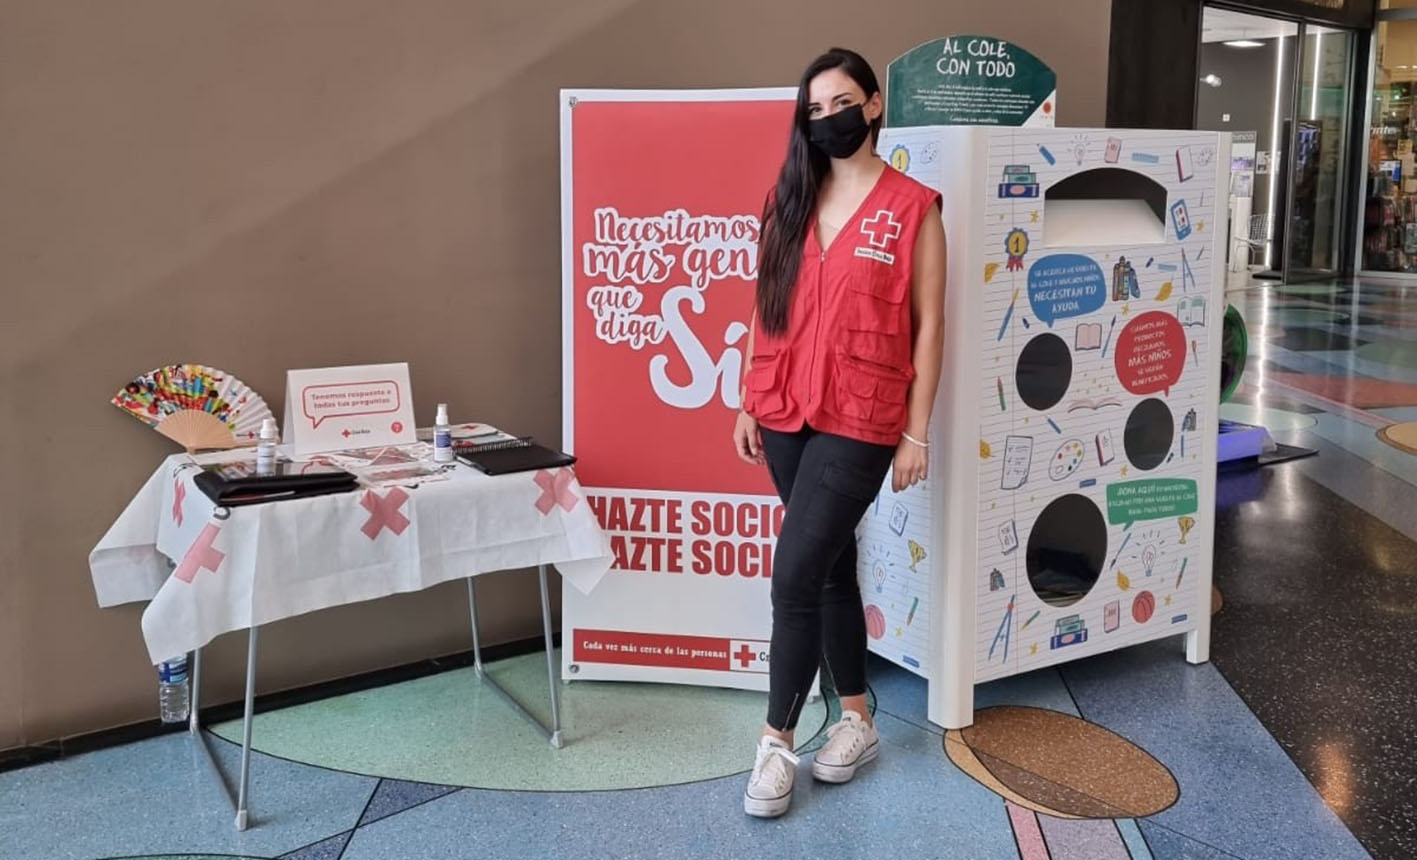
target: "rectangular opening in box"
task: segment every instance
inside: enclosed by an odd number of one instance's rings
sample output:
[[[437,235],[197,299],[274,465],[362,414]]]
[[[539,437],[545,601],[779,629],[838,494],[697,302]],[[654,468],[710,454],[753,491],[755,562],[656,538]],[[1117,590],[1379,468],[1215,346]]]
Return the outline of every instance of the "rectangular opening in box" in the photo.
[[[1166,188],[1145,175],[1128,170],[1108,167],[1079,172],[1056,183],[1045,193],[1043,244],[1049,247],[1068,247],[1160,243],[1165,240]]]

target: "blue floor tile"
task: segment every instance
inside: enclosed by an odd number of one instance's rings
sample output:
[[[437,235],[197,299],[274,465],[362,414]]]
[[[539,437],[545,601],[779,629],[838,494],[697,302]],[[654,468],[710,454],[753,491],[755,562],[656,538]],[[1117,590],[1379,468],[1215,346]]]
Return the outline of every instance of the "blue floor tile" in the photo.
[[[281,856],[280,860],[339,860],[353,832],[352,830],[337,835]]]
[[[256,754],[252,758],[251,828],[243,833],[235,830],[233,812],[191,738],[185,734],[173,734],[0,775],[0,856],[39,860],[82,860],[162,854],[222,854],[275,857],[353,827],[373,790],[376,780],[309,767]],[[238,773],[239,748],[219,740],[213,742],[226,774]]]
[[[1191,666],[1182,660],[1180,639],[1168,639],[1065,665],[1061,672],[1085,717],[1134,742],[1169,767],[1181,787],[1181,797],[1174,806],[1149,819],[1187,837],[1224,848],[1248,860],[1293,860],[1296,850],[1312,852],[1303,856],[1336,860],[1367,858],[1367,853],[1320,797],[1280,746],[1211,665]]]
[[[360,827],[458,790],[454,787],[389,779],[381,780],[359,822]]]
[[[647,790],[551,794],[464,790],[357,830],[343,860],[373,860],[392,857],[416,857],[422,860],[487,856],[516,860],[523,858],[738,858],[761,855],[810,857],[816,860],[889,855],[916,858],[988,858],[1017,856],[1002,801],[955,769],[944,757],[939,737],[883,714],[878,721],[885,746],[881,757],[848,786],[826,786],[813,782],[803,762],[791,811],[781,819],[767,822],[746,817],[741,808],[744,777],[727,777],[693,785]]]

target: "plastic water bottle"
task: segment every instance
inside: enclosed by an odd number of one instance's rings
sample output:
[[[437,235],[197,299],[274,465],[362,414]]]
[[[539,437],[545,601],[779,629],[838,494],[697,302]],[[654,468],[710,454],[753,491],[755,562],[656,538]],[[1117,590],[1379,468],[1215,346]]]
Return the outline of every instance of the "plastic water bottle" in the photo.
[[[165,661],[159,665],[159,698],[160,718],[163,723],[177,723],[186,721],[189,715],[190,691],[187,656],[185,654]]]

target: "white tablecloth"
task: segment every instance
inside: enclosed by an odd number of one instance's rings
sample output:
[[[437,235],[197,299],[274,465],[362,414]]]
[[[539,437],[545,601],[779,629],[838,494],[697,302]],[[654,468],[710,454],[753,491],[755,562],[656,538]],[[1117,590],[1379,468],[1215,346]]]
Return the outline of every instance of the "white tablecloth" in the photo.
[[[170,457],[159,467],[90,554],[91,573],[100,606],[151,600],[141,619],[150,658],[154,664],[201,647],[219,635],[320,609],[425,588],[446,581],[496,571],[553,563],[571,584],[585,593],[595,586],[612,564],[611,549],[570,467],[491,477],[459,464],[445,479],[410,488],[372,489],[258,505],[218,508],[192,482],[198,468],[185,453]]]

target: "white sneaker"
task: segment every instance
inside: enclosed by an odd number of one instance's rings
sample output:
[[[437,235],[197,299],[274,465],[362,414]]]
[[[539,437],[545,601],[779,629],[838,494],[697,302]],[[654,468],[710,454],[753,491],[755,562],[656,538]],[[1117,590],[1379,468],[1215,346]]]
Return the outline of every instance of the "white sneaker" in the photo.
[[[875,727],[867,723],[859,713],[844,710],[842,719],[827,729],[828,739],[815,755],[812,767],[813,776],[818,780],[831,783],[844,783],[852,779],[858,769],[876,758],[879,750],[879,739]]]
[[[790,751],[781,740],[763,735],[758,744],[755,764],[744,794],[744,810],[748,815],[767,818],[781,816],[789,807],[799,758]]]

